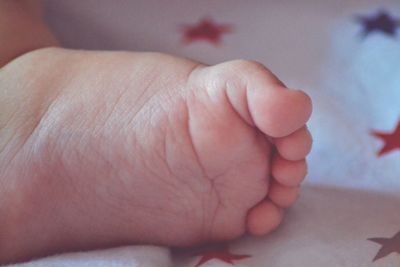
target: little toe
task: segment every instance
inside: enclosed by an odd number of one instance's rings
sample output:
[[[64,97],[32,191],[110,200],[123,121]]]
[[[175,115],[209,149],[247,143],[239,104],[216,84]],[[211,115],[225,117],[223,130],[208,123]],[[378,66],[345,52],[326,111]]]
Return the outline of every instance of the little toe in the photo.
[[[305,159],[297,161],[290,161],[283,159],[280,155],[276,154],[272,160],[271,169],[272,175],[276,181],[283,185],[288,186],[298,186],[304,179],[307,173],[307,164]]]
[[[283,210],[274,204],[269,200],[264,200],[256,206],[251,209],[248,214],[247,219],[247,228],[249,233],[256,236],[259,236],[267,234],[276,229],[282,221],[283,217]]]
[[[285,137],[274,139],[274,143],[279,153],[283,158],[294,161],[302,159],[306,157],[311,150],[312,144],[312,138],[310,133],[306,126],[302,128],[289,135]]]
[[[300,186],[294,187],[290,187],[282,185],[276,182],[273,182],[269,191],[268,196],[271,200],[274,203],[278,206],[282,208],[287,208],[293,205],[296,201],[299,195],[300,190]]]

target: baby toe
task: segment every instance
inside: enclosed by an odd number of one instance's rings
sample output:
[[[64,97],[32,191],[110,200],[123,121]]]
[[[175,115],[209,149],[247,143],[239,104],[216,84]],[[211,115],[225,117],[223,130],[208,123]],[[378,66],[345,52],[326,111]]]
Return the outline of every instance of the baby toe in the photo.
[[[283,210],[277,206],[269,200],[264,200],[256,206],[251,209],[248,214],[247,219],[247,228],[249,233],[256,236],[259,236],[267,234],[276,229],[282,221],[283,217]]]
[[[312,138],[310,133],[306,126],[302,128],[291,134],[285,137],[275,139],[274,142],[278,152],[285,159],[294,161],[303,159],[308,155],[311,149],[312,145]]]
[[[249,93],[249,108],[256,125],[262,131],[267,135],[273,137],[281,137],[289,135],[302,127],[306,123],[310,116],[312,108],[311,99],[306,94],[301,91],[295,90],[288,90],[277,85],[273,90],[254,90]]]
[[[271,169],[272,175],[276,181],[283,185],[288,186],[298,186],[304,179],[307,173],[307,164],[305,159],[297,161],[289,161],[276,154],[272,161]]]
[[[299,196],[300,188],[299,186],[295,187],[290,187],[282,185],[276,182],[273,182],[269,191],[268,196],[271,200],[274,203],[278,206],[282,208],[287,208],[293,205]]]

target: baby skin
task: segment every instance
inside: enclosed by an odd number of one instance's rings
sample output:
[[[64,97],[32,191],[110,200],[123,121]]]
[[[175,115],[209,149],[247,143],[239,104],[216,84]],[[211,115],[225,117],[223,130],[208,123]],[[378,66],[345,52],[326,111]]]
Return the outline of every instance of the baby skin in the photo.
[[[0,215],[2,221],[0,229],[0,263],[25,260],[61,252],[92,249],[131,244],[153,244],[179,247],[230,240],[247,233],[258,236],[271,232],[281,223],[284,209],[290,207],[298,197],[300,184],[306,174],[306,156],[311,148],[311,137],[306,127],[306,123],[311,113],[311,102],[309,97],[301,91],[288,89],[267,69],[259,63],[241,60],[208,66],[189,60],[158,53],[76,51],[53,47],[33,50],[16,57],[0,69]]]

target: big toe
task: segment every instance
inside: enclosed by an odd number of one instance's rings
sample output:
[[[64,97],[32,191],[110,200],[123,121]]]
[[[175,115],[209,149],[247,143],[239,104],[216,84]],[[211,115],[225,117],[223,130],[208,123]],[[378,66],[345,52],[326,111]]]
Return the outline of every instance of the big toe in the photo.
[[[266,86],[261,84],[253,86],[260,86],[249,91],[249,108],[253,119],[257,127],[267,135],[273,137],[282,137],[290,134],[304,126],[311,115],[312,107],[310,96],[299,90],[289,90],[278,84]]]
[[[235,61],[227,62],[203,69],[206,72],[196,72],[199,73],[206,73],[208,76],[191,76],[194,77],[201,77],[197,79],[202,85],[206,81],[207,88],[223,88],[224,93],[223,97],[227,99],[237,112],[246,122],[253,123],[266,135],[276,138],[286,136],[294,132],[304,126],[311,115],[312,105],[310,97],[300,90],[293,90],[287,89],[277,77],[263,65],[252,61],[237,60]]]

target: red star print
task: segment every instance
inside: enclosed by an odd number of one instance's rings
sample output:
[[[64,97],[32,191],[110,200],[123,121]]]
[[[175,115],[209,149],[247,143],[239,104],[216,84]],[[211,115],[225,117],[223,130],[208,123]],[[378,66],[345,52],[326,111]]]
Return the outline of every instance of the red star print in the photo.
[[[377,243],[381,245],[381,247],[377,254],[374,258],[373,261],[383,258],[387,256],[392,253],[399,253],[400,255],[400,233],[399,231],[396,235],[391,238],[369,238],[370,241]]]
[[[381,156],[392,151],[396,149],[400,149],[400,121],[399,121],[395,130],[391,133],[390,134],[386,133],[376,132],[372,132],[372,135],[384,141],[384,145],[382,149],[378,152],[378,156]]]
[[[204,19],[196,25],[190,25],[184,26],[184,39],[185,43],[190,43],[196,41],[203,40],[208,41],[216,45],[217,45],[221,42],[221,38],[223,34],[228,33],[232,31],[232,26],[225,24],[218,24],[214,23],[211,19]]]
[[[228,249],[222,249],[220,250],[202,253],[201,256],[202,256],[199,262],[198,263],[195,267],[199,267],[210,260],[217,259],[226,263],[232,264],[233,265],[235,261],[251,257],[250,255],[239,255],[230,253]]]

